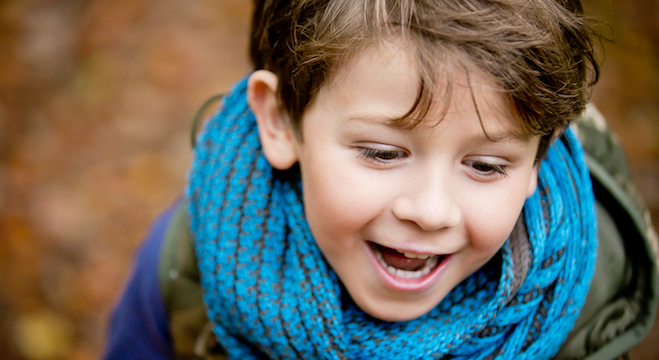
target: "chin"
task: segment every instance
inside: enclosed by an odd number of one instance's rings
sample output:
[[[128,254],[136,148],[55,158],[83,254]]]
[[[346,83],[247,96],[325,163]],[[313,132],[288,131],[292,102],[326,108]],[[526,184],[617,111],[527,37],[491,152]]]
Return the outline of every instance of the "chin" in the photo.
[[[369,315],[382,321],[395,322],[411,321],[420,317],[432,310],[437,304],[419,304],[418,302],[390,301],[379,300],[373,301],[368,301],[364,304],[359,304],[364,301],[354,301],[360,309]]]

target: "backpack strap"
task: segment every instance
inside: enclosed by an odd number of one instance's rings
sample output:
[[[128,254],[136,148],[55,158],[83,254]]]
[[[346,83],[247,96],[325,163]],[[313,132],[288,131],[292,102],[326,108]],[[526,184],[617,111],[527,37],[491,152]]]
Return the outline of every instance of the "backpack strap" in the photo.
[[[168,316],[173,349],[176,359],[226,359],[226,355],[220,346],[212,332],[212,325],[206,315],[196,256],[189,231],[189,222],[187,212],[187,203],[181,200],[167,230],[160,254],[158,271],[159,283],[166,312]],[[211,106],[222,99],[225,94],[216,94],[205,101],[194,116],[191,128],[190,140],[193,149],[196,144],[198,131],[206,113]]]
[[[224,94],[220,93],[212,96],[205,101],[198,110],[194,116],[190,134],[190,142],[193,149],[195,147],[198,133],[199,126],[202,121],[204,115],[210,106],[219,101],[223,98]]]
[[[227,359],[213,334],[211,324],[206,315],[196,258],[189,232],[189,223],[187,213],[187,205],[186,201],[180,201],[168,227],[163,243],[159,259],[158,276],[165,308],[168,317],[173,349],[176,359]]]

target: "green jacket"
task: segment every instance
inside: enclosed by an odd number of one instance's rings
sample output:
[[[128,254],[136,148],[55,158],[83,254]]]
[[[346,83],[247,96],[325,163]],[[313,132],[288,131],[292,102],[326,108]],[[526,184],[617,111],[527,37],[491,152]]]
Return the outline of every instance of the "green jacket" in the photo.
[[[555,359],[611,360],[621,356],[641,341],[651,328],[657,306],[659,249],[657,235],[652,228],[648,212],[642,203],[632,183],[624,152],[607,126],[603,117],[592,105],[587,110],[574,127],[583,144],[591,174],[597,206],[599,244],[596,271],[583,309],[573,329]],[[177,359],[225,359],[224,355],[212,332],[210,321],[206,316],[194,250],[189,233],[186,206],[180,205],[170,224],[161,251],[159,263],[159,281],[165,306],[169,319],[172,340]]]

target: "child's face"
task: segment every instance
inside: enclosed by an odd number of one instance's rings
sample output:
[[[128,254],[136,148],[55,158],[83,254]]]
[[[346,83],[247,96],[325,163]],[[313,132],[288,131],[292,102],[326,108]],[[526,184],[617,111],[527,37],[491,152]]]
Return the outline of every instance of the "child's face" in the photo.
[[[439,122],[439,105],[432,108],[426,119],[411,131],[393,126],[390,120],[406,113],[415,101],[418,87],[418,77],[407,52],[397,45],[390,44],[381,48],[371,48],[359,54],[320,91],[302,119],[303,143],[293,140],[302,175],[305,211],[312,232],[318,245],[358,306],[370,315],[383,320],[395,321],[412,320],[431,310],[459,283],[482,266],[497,253],[515,225],[525,200],[535,190],[537,173],[534,163],[539,138],[524,139],[514,136],[519,131],[501,95],[486,76],[473,69],[470,75],[473,92],[483,123],[482,128],[468,87],[466,74],[456,66],[453,93],[447,115]]]

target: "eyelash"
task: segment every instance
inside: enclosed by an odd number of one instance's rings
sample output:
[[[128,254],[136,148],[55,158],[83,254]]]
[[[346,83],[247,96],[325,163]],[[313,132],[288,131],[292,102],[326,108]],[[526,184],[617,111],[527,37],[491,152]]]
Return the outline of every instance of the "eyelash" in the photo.
[[[499,175],[506,177],[508,176],[508,171],[507,166],[487,163],[480,161],[471,160],[464,162],[469,166],[477,172],[481,176],[490,177]]]
[[[398,150],[383,150],[375,149],[371,148],[359,147],[359,157],[368,159],[381,164],[386,164],[402,158],[406,157],[406,153],[402,151]]]
[[[370,148],[358,147],[360,158],[365,158],[380,164],[386,164],[406,157],[408,155],[404,152],[399,150],[382,150]],[[479,176],[485,177],[487,178],[495,176],[499,176],[508,177],[508,171],[507,166],[503,165],[492,164],[480,161],[473,160],[465,161],[465,163],[477,172]]]

